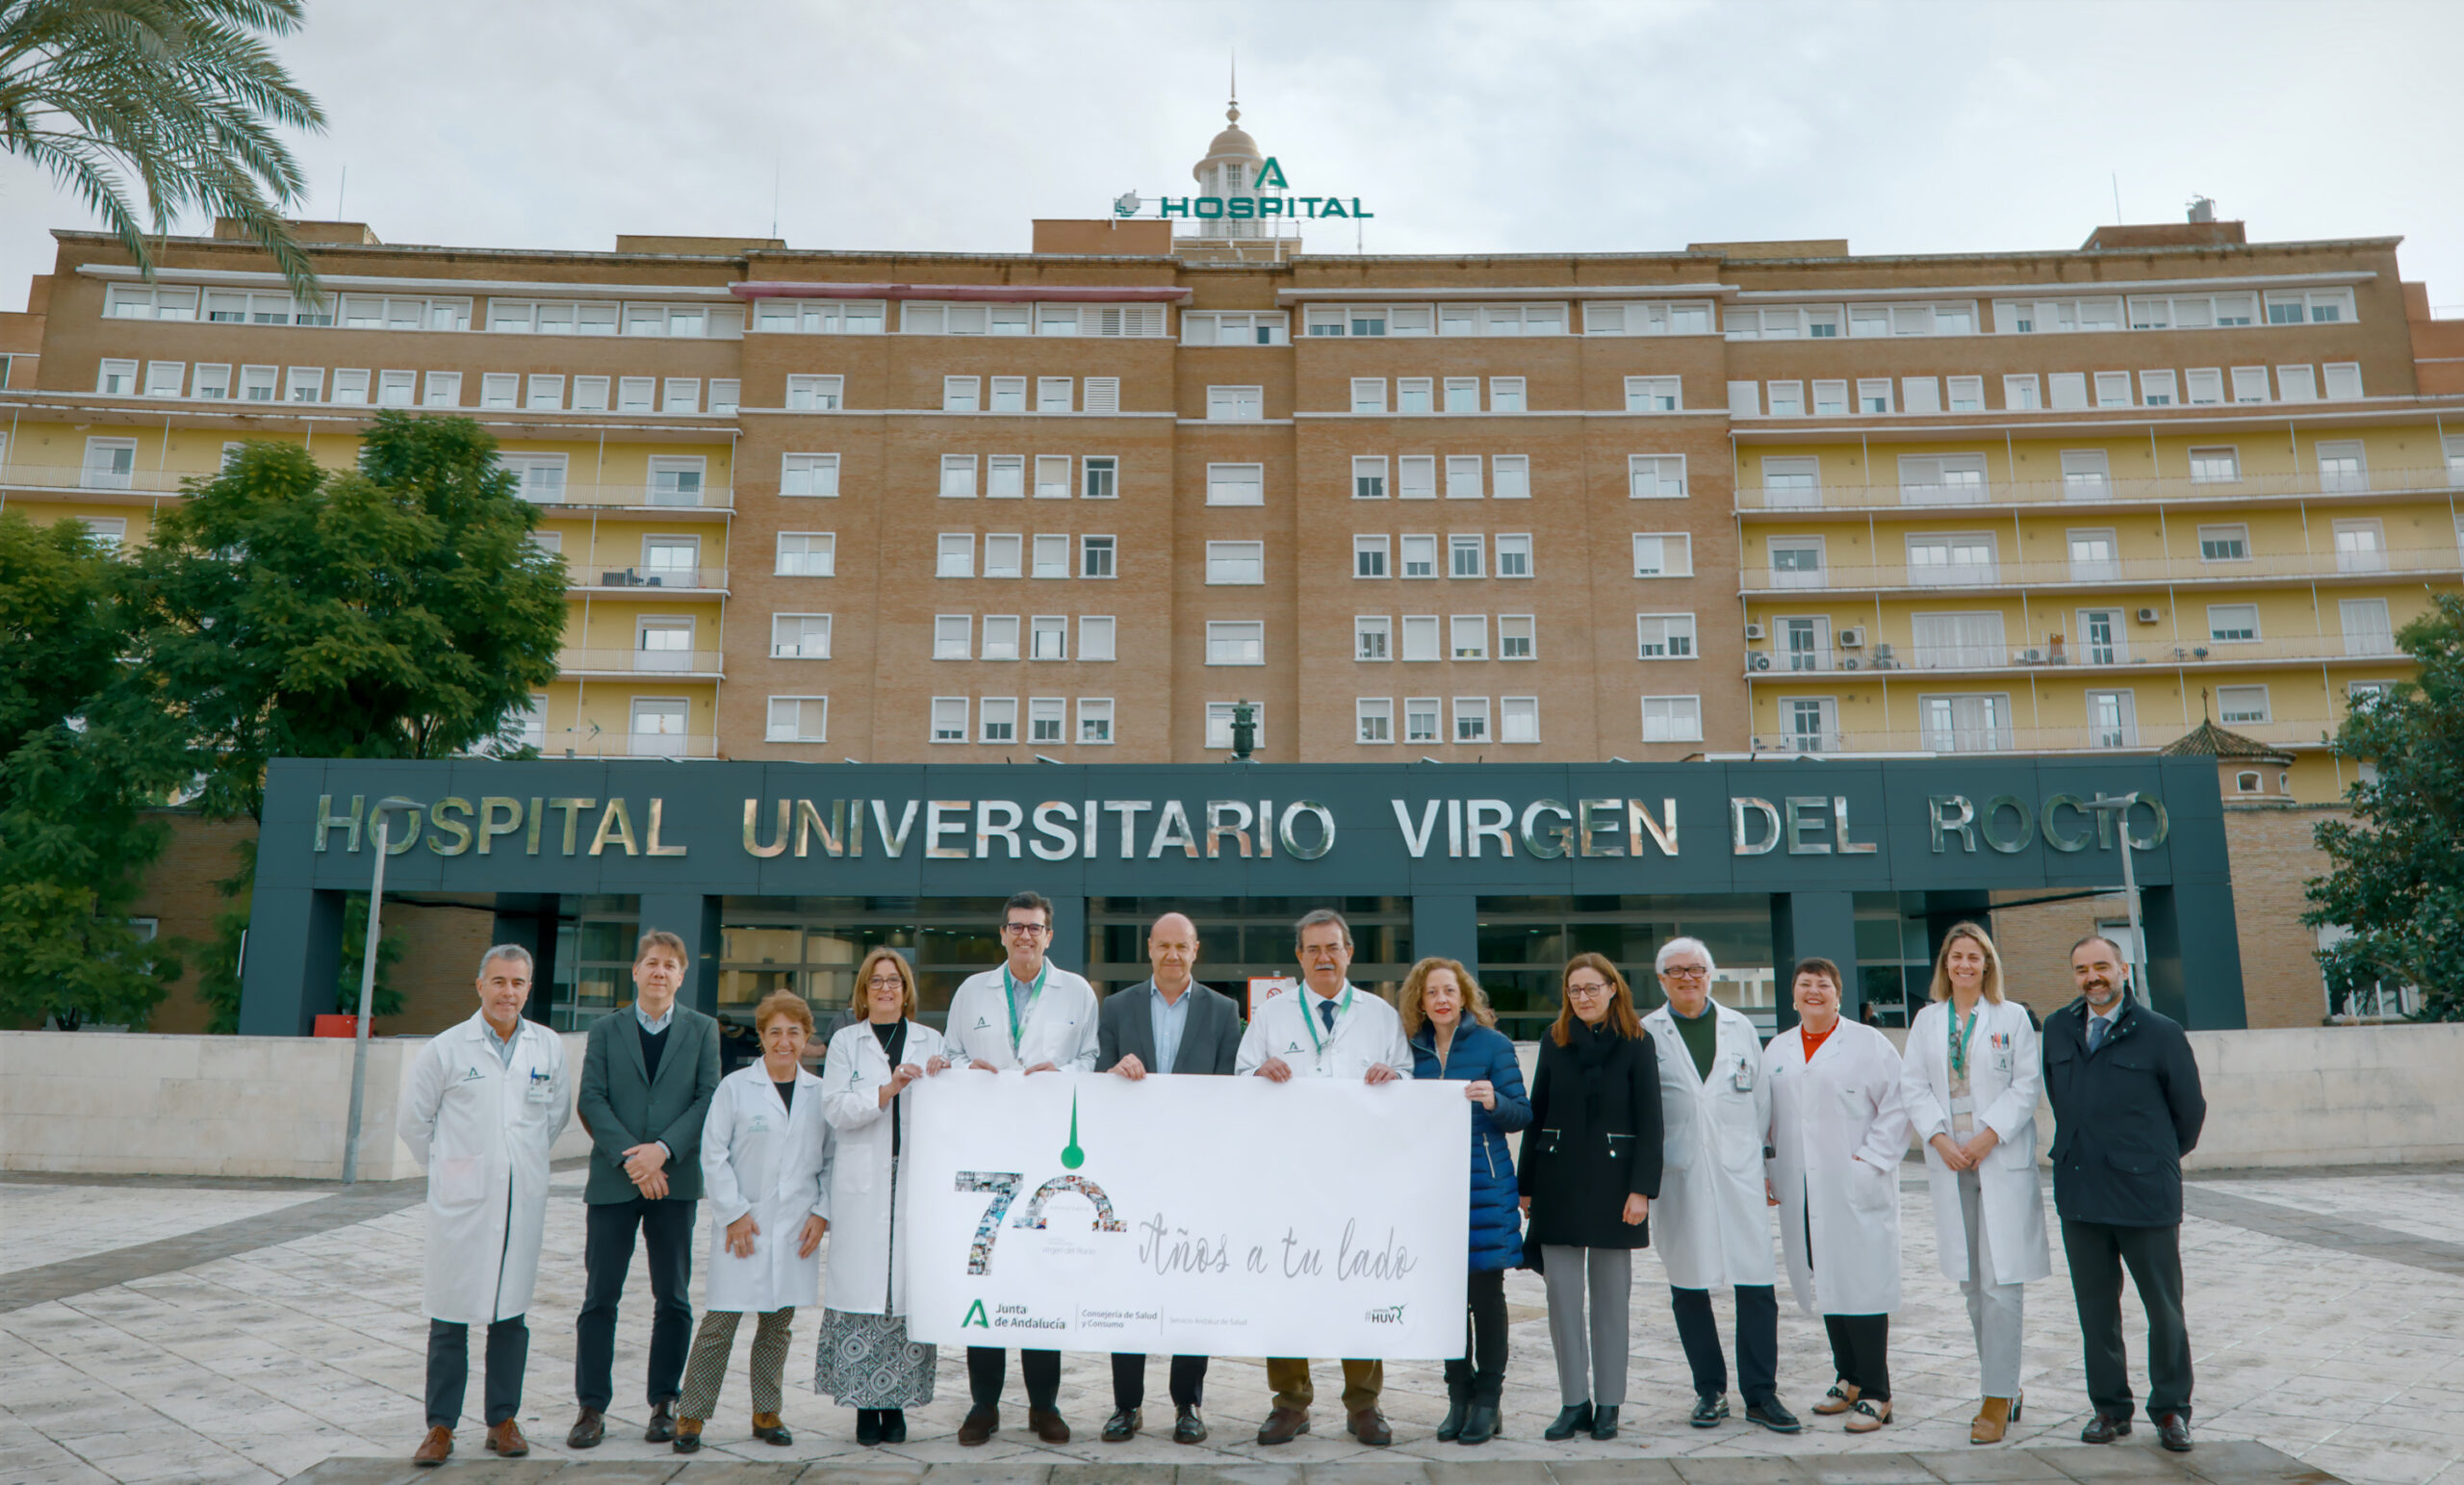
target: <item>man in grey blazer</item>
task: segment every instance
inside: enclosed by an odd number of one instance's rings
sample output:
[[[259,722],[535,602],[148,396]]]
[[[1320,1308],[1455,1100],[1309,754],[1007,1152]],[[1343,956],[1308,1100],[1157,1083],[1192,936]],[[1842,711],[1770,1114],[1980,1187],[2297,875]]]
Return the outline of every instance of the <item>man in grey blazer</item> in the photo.
[[[613,1399],[612,1365],[619,1304],[638,1236],[645,1241],[654,1304],[646,1397],[651,1410],[646,1442],[670,1442],[694,1321],[689,1301],[691,1250],[703,1183],[700,1158],[704,1121],[720,1080],[719,1027],[714,1018],[677,1003],[688,969],[684,944],[674,933],[654,929],[640,935],[633,974],[638,996],[632,1006],[599,1018],[589,1029],[577,1108],[594,1141],[586,1189],[585,1301],[578,1321],[576,1385],[580,1413],[566,1441],[571,1448],[592,1448],[604,1437],[604,1414]]]
[[[1151,1074],[1232,1076],[1244,1029],[1235,1001],[1194,981],[1193,970],[1198,955],[1198,935],[1191,918],[1173,911],[1161,916],[1149,929],[1148,954],[1153,972],[1148,982],[1106,997],[1099,1010],[1097,1069],[1137,1083]],[[1173,1442],[1193,1446],[1208,1437],[1200,1407],[1207,1357],[1174,1356],[1169,1367],[1169,1394],[1176,1410]],[[1132,1440],[1142,1425],[1146,1355],[1116,1353],[1112,1362],[1116,1411],[1100,1432],[1105,1443]]]

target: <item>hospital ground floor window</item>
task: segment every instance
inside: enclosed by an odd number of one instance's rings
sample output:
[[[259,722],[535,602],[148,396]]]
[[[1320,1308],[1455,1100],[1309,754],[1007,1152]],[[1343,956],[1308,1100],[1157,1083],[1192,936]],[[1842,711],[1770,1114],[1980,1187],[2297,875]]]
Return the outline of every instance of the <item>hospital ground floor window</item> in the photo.
[[[1100,995],[1136,986],[1151,975],[1146,950],[1147,931],[1156,918],[1171,910],[1189,915],[1197,926],[1200,944],[1195,979],[1235,998],[1247,1016],[1246,991],[1251,979],[1297,978],[1295,922],[1307,911],[1329,907],[1343,913],[1352,933],[1354,952],[1348,976],[1353,984],[1395,1000],[1413,960],[1412,902],[1409,897],[1282,898],[1185,897],[1091,897],[1088,901],[1089,961],[1082,970]]]
[[[1770,901],[1766,894],[1480,897],[1476,901],[1478,957],[1477,977],[1498,1014],[1498,1028],[1519,1041],[1542,1037],[1559,1010],[1558,976],[1566,960],[1578,953],[1598,952],[1616,964],[1633,988],[1638,1010],[1647,1011],[1664,1001],[1653,967],[1659,946],[1677,935],[1700,938],[1709,947],[1716,969],[1713,996],[1749,1015],[1765,1037],[1775,1029]]]
[[[578,895],[560,900],[554,959],[548,993],[549,1024],[558,1031],[578,1031],[635,997],[631,972],[638,931],[638,898],[628,895]]]
[[[996,929],[1004,898],[763,897],[731,895],[723,898],[721,959],[716,1011],[721,1021],[750,1024],[754,1011],[763,997],[783,988],[805,996],[822,1034],[853,1001],[855,969],[871,948],[889,947],[903,952],[916,972],[922,1020],[937,1029],[943,1024],[952,993],[966,977],[1001,963],[1004,956]]]
[[[1906,1028],[1929,1000],[1932,969],[1927,913],[1927,894],[1920,892],[1861,892],[1853,894],[1859,977],[1863,1004],[1873,1007],[1873,1024],[1888,1028]]]

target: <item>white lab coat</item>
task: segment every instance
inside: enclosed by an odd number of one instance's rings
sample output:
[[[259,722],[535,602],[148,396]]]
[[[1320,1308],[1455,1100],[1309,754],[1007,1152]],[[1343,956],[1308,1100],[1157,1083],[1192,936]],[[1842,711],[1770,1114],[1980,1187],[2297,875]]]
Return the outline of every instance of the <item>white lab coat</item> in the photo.
[[[1314,1008],[1322,999],[1304,986],[1277,993],[1264,1002],[1245,1032],[1236,1059],[1236,1073],[1248,1075],[1272,1057],[1285,1061],[1295,1077],[1327,1077],[1360,1082],[1373,1064],[1384,1063],[1405,1080],[1414,1076],[1415,1060],[1397,1011],[1377,994],[1349,986],[1333,998],[1339,1008],[1349,998],[1348,1009],[1339,1009],[1330,1033]]]
[[[470,1019],[435,1036],[414,1055],[400,1092],[396,1129],[415,1159],[427,1167],[426,1230],[424,1251],[424,1308],[428,1319],[479,1325],[526,1314],[535,1286],[548,1193],[550,1150],[573,1114],[573,1095],[561,1039],[547,1026],[522,1019],[509,1064],[500,1061],[499,1042],[476,1011]]]
[[[889,1111],[880,1106],[879,1095],[893,1070],[869,1021],[858,1021],[833,1035],[824,1066],[821,1106],[834,1133],[835,1151],[829,1171],[830,1260],[824,1280],[823,1302],[827,1309],[852,1314],[905,1314],[905,1272],[896,1263],[895,1191]],[[922,1067],[936,1055],[956,1056],[935,1030],[910,1019],[901,1062]],[[914,1084],[899,1094],[903,1129],[912,1138]]]
[[[822,1255],[797,1256],[802,1229],[808,1216],[829,1217],[828,1174],[832,1162],[832,1133],[822,1107],[822,1079],[798,1067],[793,1105],[783,1104],[765,1064],[758,1060],[721,1080],[706,1116],[699,1155],[711,1219],[706,1308],[714,1311],[767,1313],[785,1307],[810,1305],[817,1292]],[[726,1227],[750,1212],[758,1230],[751,1258],[738,1258],[726,1249]]]
[[[1884,1315],[1899,1307],[1901,1294],[1899,1165],[1908,1149],[1910,1124],[1903,1100],[1901,1057],[1881,1031],[1843,1018],[1809,1063],[1798,1029],[1784,1030],[1764,1049],[1763,1071],[1771,1086],[1771,1181],[1781,1200],[1781,1229],[1792,1291],[1808,1315]],[[1810,1266],[1808,1245],[1809,1210],[1812,1253],[1819,1255],[1819,1268]]]
[[[1979,1000],[1967,1061],[1975,1125],[1993,1129],[2000,1141],[1978,1167],[1980,1207],[1995,1269],[1986,1282],[2014,1285],[2049,1277],[2052,1267],[2037,1165],[2035,1118],[2041,1086],[2040,1037],[2022,1005]],[[1957,1283],[1971,1277],[1957,1176],[1929,1142],[1936,1134],[1952,1134],[1948,1041],[1950,1003],[1938,1001],[1922,1008],[1908,1037],[1902,1094],[1916,1139],[1924,1147],[1941,1270]]]
[[[1762,1153],[1771,1119],[1769,1083],[1761,1074],[1762,1046],[1752,1021],[1741,1012],[1713,1001],[1709,1011],[1717,1019],[1717,1043],[1710,1076],[1700,1077],[1671,1011],[1664,1004],[1642,1018],[1657,1056],[1664,1141],[1660,1193],[1651,1206],[1651,1238],[1672,1286],[1688,1289],[1773,1285],[1775,1272]]]
[[[1024,1068],[1050,1061],[1062,1071],[1092,1071],[1098,1051],[1097,998],[1088,981],[1048,961],[1043,988],[1022,1011],[1019,1040],[1014,1052],[1010,1039],[1009,1009],[1002,966],[967,978],[954,991],[946,1019],[945,1055],[956,1063],[981,1060],[998,1069]]]

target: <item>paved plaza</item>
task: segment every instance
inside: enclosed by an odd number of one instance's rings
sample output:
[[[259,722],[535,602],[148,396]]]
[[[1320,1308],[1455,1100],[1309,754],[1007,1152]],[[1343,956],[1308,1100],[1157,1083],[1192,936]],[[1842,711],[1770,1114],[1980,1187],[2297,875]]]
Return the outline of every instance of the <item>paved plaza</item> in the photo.
[[[2031,1287],[2024,1419],[2000,1449],[1968,1447],[1975,1364],[1961,1299],[1935,1267],[1929,1200],[1916,1165],[1906,1166],[1907,1303],[1892,1323],[1893,1425],[1853,1440],[1807,1412],[1831,1378],[1819,1326],[1783,1300],[1782,1394],[1811,1425],[1789,1439],[1737,1421],[1707,1431],[1685,1424],[1691,1395],[1656,1260],[1636,1263],[1631,1390],[1619,1441],[1548,1444],[1539,1435],[1557,1406],[1539,1280],[1518,1272],[1507,1283],[1515,1335],[1503,1437],[1476,1450],[1433,1440],[1445,1394],[1437,1363],[1390,1364],[1386,1400],[1397,1447],[1367,1451],[1341,1435],[1335,1369],[1321,1365],[1318,1433],[1272,1450],[1250,1442],[1268,1398],[1261,1364],[1219,1359],[1208,1377],[1209,1444],[1182,1448],[1160,1437],[1107,1447],[1093,1438],[1111,1406],[1103,1358],[1067,1357],[1062,1404],[1079,1442],[1046,1448],[1027,1436],[1015,1374],[1004,1429],[988,1447],[962,1450],[952,1438],[966,1402],[962,1357],[944,1351],[936,1403],[911,1415],[909,1445],[866,1451],[852,1443],[852,1414],[809,1393],[812,1324],[800,1316],[785,1412],[797,1443],[780,1449],[749,1440],[743,1344],[703,1452],[690,1463],[639,1440],[648,1280],[634,1274],[617,1357],[619,1398],[607,1443],[569,1470],[561,1441],[572,1417],[573,1319],[581,1299],[582,1172],[576,1162],[557,1170],[536,1303],[523,1425],[534,1453],[519,1466],[486,1462],[478,1424],[465,1421],[455,1466],[440,1477],[727,1485],[920,1480],[1065,1485],[1160,1477],[1177,1466],[1180,1485],[1713,1485],[2127,1479],[2464,1485],[2464,1176],[2456,1167],[2233,1174],[2192,1181],[2184,1244],[2197,1371],[2196,1452],[2177,1458],[2155,1451],[2147,1426],[2111,1449],[2076,1444],[2086,1406],[2066,1275]],[[0,1481],[8,1485],[270,1485],[302,1476],[324,1485],[400,1481],[423,1427],[419,1183],[343,1188],[300,1183],[8,1175],[0,1189]],[[1170,1421],[1160,1360],[1150,1370],[1148,1421]],[[2144,1329],[2131,1319],[2135,1375]]]

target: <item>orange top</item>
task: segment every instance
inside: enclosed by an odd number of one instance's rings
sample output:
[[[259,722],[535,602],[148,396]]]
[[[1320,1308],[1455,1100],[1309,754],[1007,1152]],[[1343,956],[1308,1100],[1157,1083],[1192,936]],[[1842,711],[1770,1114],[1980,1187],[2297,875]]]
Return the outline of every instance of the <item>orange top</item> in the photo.
[[[1830,1029],[1818,1035],[1800,1022],[1800,1031],[1804,1046],[1804,1056],[1809,1063],[1831,1034],[1836,1030],[1839,1022],[1835,1018]]]

